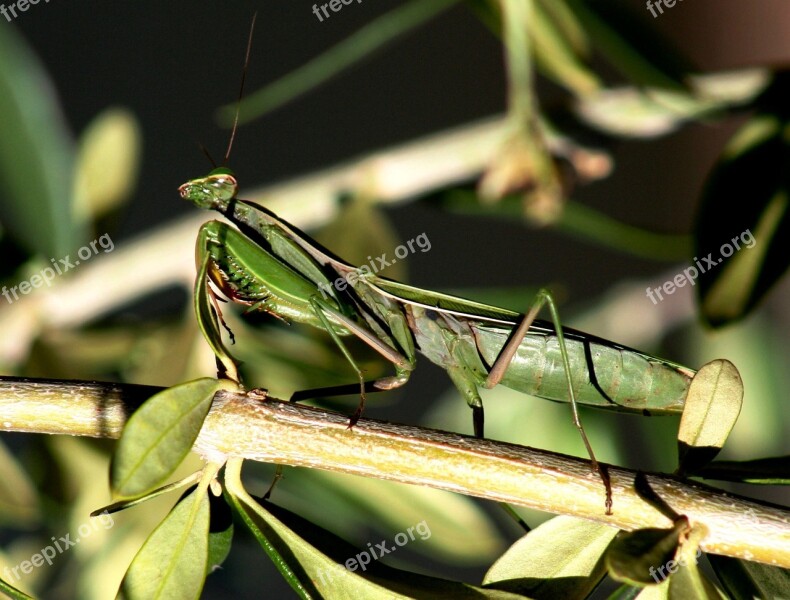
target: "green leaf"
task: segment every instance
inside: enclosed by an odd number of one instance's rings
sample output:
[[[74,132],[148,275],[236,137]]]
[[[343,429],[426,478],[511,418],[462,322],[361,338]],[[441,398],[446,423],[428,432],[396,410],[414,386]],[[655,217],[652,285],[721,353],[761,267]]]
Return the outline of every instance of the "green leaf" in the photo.
[[[289,469],[286,477],[278,486],[276,494],[294,511],[341,536],[355,536],[361,527],[370,528],[371,534],[388,535],[388,531],[400,531],[423,521],[429,524],[431,535],[409,549],[437,560],[445,560],[459,566],[470,564],[479,565],[482,561],[499,555],[504,545],[502,536],[480,504],[465,496],[421,486],[410,486],[351,475],[308,469]]]
[[[666,566],[674,559],[682,537],[688,529],[686,520],[680,520],[670,529],[647,528],[629,532],[620,532],[611,544],[606,555],[606,561],[610,576],[616,580],[633,585],[641,586],[659,583],[667,576]]]
[[[743,383],[736,367],[729,360],[717,359],[706,364],[697,372],[690,385],[679,427],[678,438],[680,473],[693,472],[705,465],[718,453],[729,435],[740,413],[743,396]]]
[[[197,492],[179,502],[148,538],[132,562],[121,585],[121,590],[128,600],[190,600],[199,598],[205,581],[208,555],[210,514],[208,497],[205,489],[198,488]]]
[[[745,461],[719,461],[711,463],[694,474],[703,478],[766,485],[790,485],[790,456],[775,457]]]
[[[542,524],[515,543],[487,572],[483,581],[486,586],[522,594],[538,599],[569,598],[585,598],[595,588],[606,573],[603,555],[618,530],[612,527],[568,516],[557,516]]]
[[[155,395],[144,403],[130,418],[124,429],[113,458],[111,470],[112,489],[115,498],[134,498],[145,494],[160,485],[173,473],[190,451],[198,435],[215,393],[223,389],[235,389],[236,385],[226,380],[202,378],[167,389]]]
[[[33,597],[28,595],[0,579],[0,592],[2,592],[14,600],[35,600]]]
[[[82,135],[79,144],[75,182],[75,210],[78,218],[86,223],[90,223],[116,209],[130,196],[138,175],[141,149],[141,134],[140,127],[134,115],[128,110],[121,108],[112,108],[104,111],[94,118]]]
[[[790,263],[788,244],[790,237],[790,217],[788,213],[790,150],[790,74],[778,73],[769,87],[757,101],[759,110],[731,139],[705,185],[695,227],[696,249],[695,261],[706,270],[699,275],[697,291],[703,318],[715,328],[743,317],[751,310],[786,271]]]
[[[223,496],[216,496],[212,493],[208,495],[210,507],[210,521],[208,545],[207,575],[219,568],[225,560],[230,552],[234,530],[231,509]]]
[[[28,252],[38,254],[46,259],[62,257],[74,252],[87,237],[86,232],[78,226],[73,215],[72,180],[74,154],[71,140],[65,124],[65,120],[54,100],[56,96],[52,84],[42,66],[13,27],[1,27],[0,32],[0,112],[3,116],[3,133],[0,137],[0,178],[3,182],[3,201],[0,205],[0,217],[4,232],[10,233]]]
[[[713,569],[726,591],[734,598],[750,599],[755,598],[761,599],[763,598],[778,599],[790,596],[790,570],[786,569],[724,556],[708,554],[708,558]]]
[[[644,588],[627,585],[623,585],[608,597],[608,600],[633,600],[638,597],[639,597]]]
[[[677,561],[676,572],[669,577],[669,600],[728,600],[715,585],[707,579],[698,567],[698,558],[702,553],[691,544],[688,549],[684,544]]]
[[[389,567],[371,557],[371,551],[376,552],[372,544],[363,550],[358,549],[332,534],[285,510],[267,503],[265,508],[248,497],[242,501],[229,489],[230,502],[300,598],[359,598],[388,600],[414,598],[497,600],[514,600],[525,596],[420,575]],[[391,541],[387,546],[391,553],[398,549]]]

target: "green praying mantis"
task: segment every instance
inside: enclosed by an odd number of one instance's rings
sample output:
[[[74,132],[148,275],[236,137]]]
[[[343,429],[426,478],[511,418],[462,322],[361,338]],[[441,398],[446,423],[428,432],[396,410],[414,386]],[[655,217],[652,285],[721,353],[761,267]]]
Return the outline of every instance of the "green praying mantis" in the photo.
[[[359,391],[360,403],[348,422],[352,428],[363,412],[367,392],[394,389],[404,385],[415,367],[418,352],[445,370],[472,410],[475,436],[484,437],[484,411],[479,389],[503,385],[526,394],[570,404],[575,425],[590,457],[593,471],[599,473],[606,490],[606,512],[611,512],[611,487],[605,470],[600,467],[579,418],[578,404],[639,414],[681,414],[695,370],[561,325],[554,298],[543,288],[526,314],[403,284],[374,274],[368,266],[355,267],[331,253],[306,234],[260,205],[238,198],[238,183],[232,171],[220,166],[204,177],[188,181],[179,188],[180,196],[200,208],[219,212],[236,227],[214,220],[200,227],[196,248],[197,271],[194,305],[199,327],[217,359],[220,374],[240,382],[237,363],[223,343],[220,323],[224,324],[215,293],[208,287],[209,280],[230,301],[284,320],[308,324],[327,332],[357,375],[358,385],[296,391],[291,401]],[[342,338],[355,336],[392,364],[395,374],[368,382]],[[255,22],[252,18],[241,85],[243,91]],[[543,306],[549,307],[551,323],[535,319]],[[236,132],[235,122],[223,163],[227,162]]]
[[[284,320],[301,322],[327,331],[358,376],[360,402],[349,423],[352,427],[363,411],[366,391],[395,389],[405,384],[416,365],[418,352],[444,369],[472,410],[475,436],[484,436],[484,411],[478,387],[491,388],[498,384],[541,398],[568,403],[593,465],[607,488],[607,512],[611,505],[611,490],[579,420],[578,404],[647,415],[681,413],[694,370],[561,325],[554,300],[548,290],[541,290],[526,315],[496,307],[407,285],[374,274],[367,266],[358,268],[338,258],[301,231],[262,206],[237,198],[238,184],[232,172],[220,167],[205,177],[189,181],[178,188],[182,197],[200,208],[218,211],[236,226],[213,220],[200,227],[196,250],[198,269],[195,291],[195,307],[200,328],[227,376],[239,380],[236,362],[224,346],[218,321],[223,321],[208,280],[232,302],[247,306],[249,311],[262,311]],[[369,382],[342,340],[355,335],[392,364],[395,374]],[[348,390],[345,386],[298,392],[292,397],[294,401]],[[535,320],[542,306],[547,305],[553,322]]]

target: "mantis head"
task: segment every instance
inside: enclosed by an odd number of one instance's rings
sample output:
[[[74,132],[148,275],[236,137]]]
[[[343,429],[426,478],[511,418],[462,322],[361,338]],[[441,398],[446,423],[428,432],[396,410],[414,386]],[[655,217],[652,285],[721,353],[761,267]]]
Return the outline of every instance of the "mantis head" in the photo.
[[[181,197],[191,202],[200,208],[224,211],[228,204],[236,195],[238,191],[238,185],[233,173],[229,169],[221,167],[213,170],[205,177],[191,180],[179,187]]]

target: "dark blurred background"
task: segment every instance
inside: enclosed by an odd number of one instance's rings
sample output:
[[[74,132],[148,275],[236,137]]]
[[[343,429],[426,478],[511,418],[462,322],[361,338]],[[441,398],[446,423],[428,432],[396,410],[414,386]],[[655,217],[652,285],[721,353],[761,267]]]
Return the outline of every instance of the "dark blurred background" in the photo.
[[[140,120],[143,136],[141,176],[133,199],[122,212],[112,239],[120,246],[144,230],[196,210],[179,199],[177,185],[210,169],[199,144],[220,161],[230,133],[216,124],[215,109],[236,99],[250,22],[258,11],[246,89],[254,90],[293,70],[377,17],[404,3],[389,0],[355,2],[321,22],[312,13],[312,3],[301,1],[215,3],[203,1],[107,2],[52,0],[32,7],[9,24],[0,19],[0,27],[15,27],[31,45],[51,75],[67,121],[76,136],[102,110],[115,104],[129,108]],[[504,111],[506,92],[501,45],[466,8],[460,5],[311,93],[255,122],[240,128],[229,163],[245,189],[323,168],[369,152]],[[449,214],[420,203],[386,208],[402,240],[429,231],[433,250],[409,260],[409,282],[433,289],[517,285],[559,284],[572,313],[622,279],[654,277],[657,285],[674,265],[637,258],[547,229],[535,229],[521,223]],[[740,120],[693,126],[663,139],[609,143],[616,167],[611,178],[579,190],[573,197],[623,221],[658,232],[689,233],[705,177]],[[666,37],[703,71],[787,63],[790,13],[784,0],[762,0],[745,5],[734,0],[687,0],[653,20],[641,1],[623,3]],[[209,577],[204,597],[290,597],[291,592],[260,551],[242,553],[238,539],[225,577]],[[412,385],[405,401],[378,411],[373,401],[367,414],[409,422],[425,409],[413,396],[432,398],[450,386],[445,374],[421,360]],[[787,313],[774,311],[775,326],[787,332]],[[468,581],[479,577],[483,569],[461,571]],[[557,91],[543,81],[540,89],[550,96]],[[785,282],[770,301],[788,293]]]

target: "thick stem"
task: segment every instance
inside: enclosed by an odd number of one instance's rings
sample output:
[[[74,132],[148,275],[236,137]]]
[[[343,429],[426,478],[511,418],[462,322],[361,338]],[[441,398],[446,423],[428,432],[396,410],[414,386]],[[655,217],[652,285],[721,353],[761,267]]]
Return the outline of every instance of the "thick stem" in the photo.
[[[603,490],[599,478],[590,470],[589,461],[541,450],[428,429],[362,419],[349,431],[347,416],[274,400],[260,401],[227,391],[218,393],[194,449],[214,463],[232,457],[336,471],[432,487],[594,520],[627,530],[646,527],[669,527],[671,522],[638,496],[633,485],[636,472],[608,466],[613,490],[613,515],[605,515]],[[1,378],[0,383],[0,423],[5,430],[117,438],[126,418],[143,396],[157,388],[129,387],[109,384],[47,381],[37,388],[36,381]],[[710,487],[665,475],[653,474],[646,476],[651,486],[676,512],[705,525],[710,532],[701,546],[706,551],[790,568],[790,511],[728,494]]]

